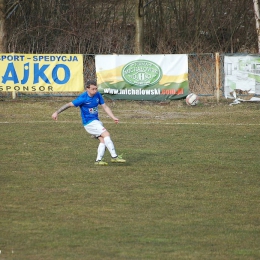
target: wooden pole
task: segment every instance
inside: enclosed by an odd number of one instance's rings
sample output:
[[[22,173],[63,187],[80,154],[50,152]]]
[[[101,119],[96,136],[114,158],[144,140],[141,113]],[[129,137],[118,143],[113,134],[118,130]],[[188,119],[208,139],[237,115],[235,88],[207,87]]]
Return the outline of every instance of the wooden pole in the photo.
[[[220,91],[220,72],[219,74],[220,70],[220,57],[219,53],[217,53],[215,54],[216,64],[216,93],[217,103],[219,103]]]
[[[12,94],[12,99],[16,99],[16,91],[13,91]]]

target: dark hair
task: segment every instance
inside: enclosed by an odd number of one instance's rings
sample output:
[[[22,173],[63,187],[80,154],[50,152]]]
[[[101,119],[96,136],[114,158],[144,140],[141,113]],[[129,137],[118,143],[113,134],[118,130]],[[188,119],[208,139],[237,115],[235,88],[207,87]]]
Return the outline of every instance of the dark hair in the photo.
[[[88,80],[86,84],[86,88],[89,88],[91,86],[89,85],[93,85],[97,86],[96,80]]]

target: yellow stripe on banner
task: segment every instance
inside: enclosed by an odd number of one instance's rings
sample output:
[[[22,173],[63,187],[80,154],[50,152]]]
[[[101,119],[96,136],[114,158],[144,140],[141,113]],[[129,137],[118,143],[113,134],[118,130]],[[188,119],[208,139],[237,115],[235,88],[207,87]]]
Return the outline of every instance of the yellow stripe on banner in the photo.
[[[188,80],[188,73],[184,73],[186,74],[176,75],[170,75],[172,76],[167,75],[163,75],[161,81],[160,79],[160,84],[163,85],[169,85],[174,82],[175,83],[181,83]]]
[[[120,66],[110,70],[105,70],[97,72],[97,76],[99,80],[98,81],[99,84],[101,84],[105,82],[110,82],[111,84],[115,84],[119,82],[123,81],[121,73],[122,73],[123,66]]]

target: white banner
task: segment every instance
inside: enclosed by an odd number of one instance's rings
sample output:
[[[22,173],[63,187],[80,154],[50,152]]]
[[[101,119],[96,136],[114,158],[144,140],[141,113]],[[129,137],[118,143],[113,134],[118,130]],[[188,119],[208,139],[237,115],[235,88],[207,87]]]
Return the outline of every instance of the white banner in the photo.
[[[238,95],[247,95],[260,94],[260,57],[251,55],[240,55],[236,56],[224,56],[224,70],[225,74],[224,93],[226,98],[234,98],[236,99]]]
[[[114,99],[148,100],[155,100],[178,99],[185,97],[188,93],[188,55],[183,54],[179,55],[170,55],[95,55],[96,70],[99,90],[102,94],[109,95]]]

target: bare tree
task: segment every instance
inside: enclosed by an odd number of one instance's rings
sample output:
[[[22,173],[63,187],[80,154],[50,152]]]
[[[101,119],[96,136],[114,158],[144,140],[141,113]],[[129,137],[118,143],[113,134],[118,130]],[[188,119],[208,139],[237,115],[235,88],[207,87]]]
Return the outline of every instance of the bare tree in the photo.
[[[194,53],[217,52],[254,52],[257,46],[255,24],[253,17],[254,7],[252,1],[244,0],[163,0],[45,0],[32,0],[28,1],[18,0],[0,0],[0,28],[6,31],[0,31],[0,42],[6,34],[6,51],[10,52],[39,53],[79,53],[96,54],[101,53],[105,54],[114,53],[128,54],[139,53]],[[3,11],[3,2],[6,6],[7,11]],[[5,20],[2,19],[6,15]]]
[[[258,41],[258,53],[260,53],[260,22],[259,9],[259,5],[258,0],[253,0],[254,5],[254,9],[256,24],[257,37]]]
[[[135,32],[135,54],[140,54],[144,53],[144,38],[143,40],[144,34],[144,7],[143,0],[135,0]]]
[[[0,0],[0,53],[5,53],[6,51],[6,46],[5,29],[5,0]]]

